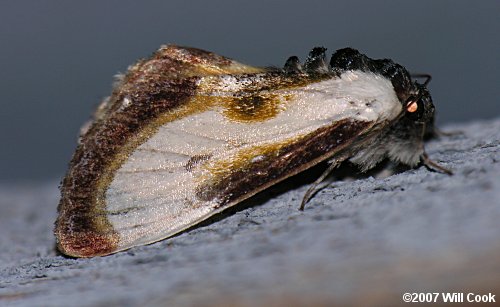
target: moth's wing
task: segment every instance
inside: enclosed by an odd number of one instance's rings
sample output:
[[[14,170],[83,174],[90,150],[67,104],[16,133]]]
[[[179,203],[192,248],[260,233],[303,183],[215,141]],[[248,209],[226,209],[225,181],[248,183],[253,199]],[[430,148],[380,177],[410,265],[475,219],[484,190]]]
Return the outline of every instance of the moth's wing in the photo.
[[[71,169],[63,182],[62,196],[56,230],[60,249],[69,255],[80,256],[104,255],[139,245],[154,242],[173,235],[285,178],[328,158],[346,159],[351,151],[400,113],[401,107],[390,82],[367,73],[358,72],[319,82],[311,82],[305,85],[268,89],[269,81],[259,74],[242,77],[207,75],[164,80],[161,90],[146,82],[150,88],[146,99],[136,99],[144,92],[139,81],[133,80],[130,86],[136,91],[123,89],[130,85],[125,83],[115,92],[113,100],[118,102],[131,98],[129,109],[111,108],[106,120],[91,127],[73,158]],[[243,85],[249,85],[260,90],[245,96],[231,96],[232,89],[241,89]],[[161,94],[154,97],[155,89]]]
[[[197,130],[183,129],[182,123],[175,123],[162,128],[151,140],[140,146],[117,172],[106,193],[106,214],[115,231],[120,234],[119,248],[122,249],[137,245],[154,242],[175,234],[222,210],[247,198],[275,183],[301,171],[329,157],[335,156],[340,150],[344,149],[372,125],[368,122],[342,120],[331,126],[320,128],[313,132],[290,136],[286,139],[276,135],[261,137],[257,133],[252,135],[258,140],[247,142],[240,142],[244,138],[225,139],[224,135],[211,133],[211,129]],[[229,128],[214,124],[221,119],[214,113],[206,117],[213,117],[205,123],[212,125],[214,130]],[[324,152],[324,147],[330,147],[328,153]]]
[[[122,97],[124,93],[138,92],[138,87],[148,87],[149,83],[156,82],[160,87],[162,82],[169,81],[180,81],[196,77],[201,77],[228,74],[248,74],[264,72],[264,68],[255,67],[243,64],[232,59],[207,51],[195,48],[172,45],[165,45],[155,52],[151,58],[139,61],[134,65],[130,66],[126,74],[119,74],[115,76],[116,80],[114,86],[113,95],[105,99],[97,109],[95,117],[99,119],[106,119],[106,116],[123,106],[116,103],[117,99]]]
[[[61,198],[58,208],[59,215],[56,221],[55,233],[59,250],[68,255],[83,257],[108,254],[116,250],[120,237],[109,222],[104,197],[104,193],[115,172],[138,144],[142,143],[159,124],[159,118],[175,109],[182,108],[190,98],[194,96],[199,78],[224,74],[248,74],[262,72],[263,69],[241,64],[231,59],[199,49],[169,45],[161,48],[150,58],[132,65],[125,74],[117,76],[112,95],[104,100],[96,111],[93,119],[82,128],[78,146],[70,163],[70,167],[61,185]]]
[[[226,101],[217,107],[168,122],[161,126],[153,136],[137,148],[117,172],[106,193],[106,203],[109,221],[120,235],[119,249],[156,241],[177,233],[236,203],[282,180],[326,159],[344,160],[361,144],[385,127],[386,121],[397,114],[399,102],[395,96],[390,95],[391,86],[381,80],[368,80],[390,93],[378,93],[381,102],[373,102],[373,96],[350,94],[347,100],[343,87],[347,81],[342,79],[321,85],[312,85],[302,88],[275,90],[273,98],[281,111],[262,120],[237,120],[245,117],[233,112],[247,112],[250,108],[255,118],[262,118],[257,110],[263,102],[249,97],[247,102],[238,101],[244,108],[234,109],[234,101]],[[190,103],[197,104],[206,97],[192,98]],[[356,82],[348,81],[351,87],[359,86]],[[254,95],[263,97],[263,92]],[[325,105],[330,103],[330,107],[325,110]]]

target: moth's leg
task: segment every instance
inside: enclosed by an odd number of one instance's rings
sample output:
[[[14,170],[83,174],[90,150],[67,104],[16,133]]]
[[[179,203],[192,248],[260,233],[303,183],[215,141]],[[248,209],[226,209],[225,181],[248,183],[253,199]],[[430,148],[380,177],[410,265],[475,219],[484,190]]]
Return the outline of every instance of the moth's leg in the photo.
[[[446,132],[441,130],[437,128],[434,128],[434,132],[437,137],[452,137],[462,135],[464,135],[464,132],[462,131],[456,130],[458,131],[446,131]]]
[[[318,179],[316,179],[306,192],[302,200],[299,210],[303,211],[306,204],[309,200],[310,198],[316,191],[317,186],[337,167],[340,163],[339,161],[331,161],[329,166],[322,174]]]
[[[423,135],[424,140],[427,140],[435,138],[446,137],[452,137],[462,135],[464,135],[463,131],[449,131],[445,132],[436,127],[433,122],[424,126],[425,131]]]
[[[424,152],[421,157],[423,163],[427,168],[431,169],[436,170],[449,175],[453,175],[452,171],[446,168],[431,160],[425,152]]]

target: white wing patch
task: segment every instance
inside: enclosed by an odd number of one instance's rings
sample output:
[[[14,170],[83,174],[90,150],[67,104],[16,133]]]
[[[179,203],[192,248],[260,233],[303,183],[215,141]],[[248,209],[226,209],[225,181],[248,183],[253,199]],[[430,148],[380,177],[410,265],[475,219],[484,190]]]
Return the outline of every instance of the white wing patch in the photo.
[[[394,119],[401,111],[402,107],[389,80],[378,75],[356,71],[348,71],[338,78],[315,83],[301,88],[275,91],[278,96],[289,95],[293,97],[291,101],[287,101],[283,110],[273,118],[264,121],[245,123],[235,121],[225,117],[221,109],[216,108],[169,122],[159,128],[157,133],[136,149],[116,173],[105,195],[109,221],[120,236],[119,248],[124,249],[133,246],[158,241],[181,231],[218,212],[216,202],[203,202],[197,199],[195,193],[202,172],[195,166],[190,172],[186,167],[193,156],[210,156],[210,161],[227,160],[236,155],[240,150],[287,140],[309,133],[339,120],[349,118],[362,121],[378,122]],[[230,78],[223,78],[221,82],[235,82]],[[232,84],[225,84],[222,88],[233,88]]]

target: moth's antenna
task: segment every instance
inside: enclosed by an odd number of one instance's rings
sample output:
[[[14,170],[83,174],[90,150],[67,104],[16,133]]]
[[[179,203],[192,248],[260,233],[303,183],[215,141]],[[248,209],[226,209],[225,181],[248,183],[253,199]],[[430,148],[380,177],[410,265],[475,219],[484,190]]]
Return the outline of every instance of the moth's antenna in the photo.
[[[411,74],[411,77],[415,79],[420,78],[426,78],[426,79],[423,84],[425,86],[427,86],[430,82],[432,78],[433,77],[429,74]]]
[[[306,192],[302,200],[299,210],[303,212],[305,205],[316,190],[316,188],[333,170],[338,166],[339,162],[337,161],[333,161],[330,165],[323,173],[318,179],[316,179]]]

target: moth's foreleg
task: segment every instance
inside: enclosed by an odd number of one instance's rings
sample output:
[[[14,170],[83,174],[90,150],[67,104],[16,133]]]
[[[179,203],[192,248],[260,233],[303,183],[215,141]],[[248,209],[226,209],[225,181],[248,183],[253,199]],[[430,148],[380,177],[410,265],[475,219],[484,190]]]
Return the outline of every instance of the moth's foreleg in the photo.
[[[453,172],[450,170],[446,168],[431,160],[425,152],[424,152],[421,157],[422,162],[426,167],[434,170],[439,171],[448,175],[453,175]]]

